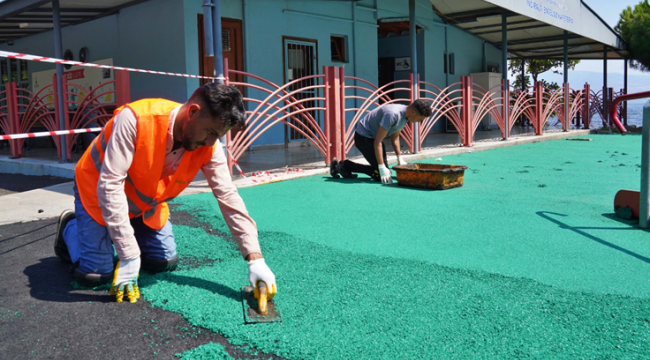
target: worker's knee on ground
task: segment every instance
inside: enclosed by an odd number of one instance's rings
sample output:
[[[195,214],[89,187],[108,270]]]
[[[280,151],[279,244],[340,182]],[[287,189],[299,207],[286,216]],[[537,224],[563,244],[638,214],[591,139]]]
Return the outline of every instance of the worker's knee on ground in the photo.
[[[74,277],[77,282],[83,286],[92,287],[99,286],[104,284],[111,283],[113,278],[113,272],[103,274],[95,273],[87,273],[82,271],[78,268],[74,268]]]
[[[143,257],[142,259],[141,266],[142,270],[151,273],[156,273],[168,271],[173,271],[177,266],[179,259],[178,255],[173,255],[175,256],[169,259],[152,259]]]

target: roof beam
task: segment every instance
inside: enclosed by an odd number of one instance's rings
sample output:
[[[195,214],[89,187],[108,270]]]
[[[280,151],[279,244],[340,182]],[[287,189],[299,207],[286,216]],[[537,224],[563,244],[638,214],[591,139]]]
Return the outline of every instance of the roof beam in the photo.
[[[489,28],[494,28],[496,27],[500,29],[501,28],[501,24],[496,24],[492,25],[485,25],[472,27],[462,28],[460,28],[466,31],[470,31]],[[538,20],[530,19],[532,20],[528,20],[516,21],[508,23],[508,25],[513,25],[526,24],[534,22],[539,22]]]
[[[22,15],[15,15],[8,18],[15,19],[46,19],[51,21],[53,17],[51,16],[53,15],[24,15],[20,14]],[[79,20],[83,18],[83,16],[77,15],[61,15],[61,18],[72,19],[79,19]],[[5,19],[1,20],[0,21],[5,21],[3,20]]]
[[[560,35],[558,36],[544,37],[534,38],[523,40],[517,40],[510,42],[508,42],[508,46],[515,46],[525,44],[535,43],[539,42],[556,41],[563,40],[565,35]],[[568,39],[582,38],[580,35],[573,34],[568,36]],[[488,42],[492,45],[500,49],[500,42]]]
[[[110,9],[108,8],[72,8],[62,7],[60,10],[61,13],[100,13]],[[29,12],[46,13],[52,13],[52,8],[46,7],[40,7],[38,8],[29,10]]]
[[[38,20],[32,19],[27,19],[29,20],[21,19],[8,19],[0,20],[0,24],[18,24],[27,22],[34,23],[52,23],[52,19],[51,18],[49,19],[36,19]],[[67,22],[71,22],[68,19]],[[62,21],[62,23],[63,23],[67,21]]]
[[[589,51],[569,52],[569,56],[575,55],[594,54],[598,54],[600,57],[597,59],[602,59],[603,49],[596,49]],[[549,59],[557,57],[558,58],[563,57],[563,53],[555,53],[557,54],[540,55],[532,56],[528,56],[525,58],[536,59]],[[614,51],[608,51],[608,54],[615,53],[616,53],[621,56],[623,56]]]
[[[553,25],[543,23],[539,23],[541,24],[535,25],[527,26],[515,28],[509,28],[506,30],[511,31],[515,31],[522,30],[539,28],[552,26]],[[497,33],[501,33],[503,31],[501,30],[489,30],[491,31],[477,32],[473,34],[478,35]]]
[[[447,17],[445,18],[450,18],[456,20],[459,18],[474,17],[478,17],[488,15],[493,15],[500,14],[504,10],[499,7],[491,7],[487,8],[475,10],[452,13],[443,16]]]
[[[512,50],[519,51],[542,50],[544,50],[558,48],[562,48],[564,44],[559,44],[561,45],[553,46],[538,47],[518,48]],[[572,44],[568,44],[569,47],[588,46],[601,44],[602,43],[595,41],[591,41],[593,42],[578,43]]]
[[[0,19],[12,16],[28,10],[42,5],[51,2],[50,0],[22,0],[20,1],[6,1],[0,2]]]

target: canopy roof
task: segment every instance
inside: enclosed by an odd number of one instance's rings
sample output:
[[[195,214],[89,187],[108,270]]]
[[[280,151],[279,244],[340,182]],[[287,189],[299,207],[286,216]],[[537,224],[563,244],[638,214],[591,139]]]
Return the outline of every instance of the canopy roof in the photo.
[[[20,38],[51,30],[53,26],[53,14],[51,0],[5,0],[0,3],[0,43],[10,42]],[[112,14],[127,6],[146,1],[144,0],[94,0],[90,1],[78,0],[59,0],[60,8],[61,26],[67,26],[89,21]]]
[[[429,0],[437,14],[447,23],[474,35],[499,48],[502,48],[502,12],[507,14],[507,36],[508,58],[555,58],[562,59],[564,55],[564,32],[567,31],[568,45],[568,55],[570,59],[602,59],[606,48],[608,58],[623,58],[627,53],[625,44],[618,33],[600,18],[584,1],[577,0]]]

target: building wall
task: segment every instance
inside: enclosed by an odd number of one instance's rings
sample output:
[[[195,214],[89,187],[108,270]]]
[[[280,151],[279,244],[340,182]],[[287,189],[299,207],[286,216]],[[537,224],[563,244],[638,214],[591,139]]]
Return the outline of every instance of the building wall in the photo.
[[[283,37],[287,37],[317,41],[317,73],[322,73],[322,66],[344,66],[346,75],[353,75],[377,83],[377,42],[375,12],[368,9],[375,1],[345,2],[341,1],[259,0],[222,1],[222,16],[243,20],[245,71],[280,85],[284,83],[285,69],[283,53]],[[185,11],[188,70],[198,72],[198,56],[194,58],[193,48],[197,42],[196,25],[196,15],[202,13],[201,2],[186,2]],[[347,38],[347,61],[343,63],[331,61],[330,35],[340,35]],[[284,142],[285,130],[283,125],[276,125],[260,136],[254,145],[276,144]],[[250,89],[247,96],[264,99],[268,94]],[[354,26],[352,20],[355,15],[358,23]]]
[[[152,70],[182,73],[186,71],[184,22],[182,18],[174,21],[183,11],[183,2],[175,0],[158,0],[143,3],[123,9],[117,14],[74,26],[67,26],[62,29],[63,50],[70,49],[74,55],[74,59],[78,60],[79,48],[86,46],[89,50],[89,61],[112,58],[115,65]],[[177,101],[186,101],[187,85],[183,78],[130,72],[132,99],[147,97],[161,97]],[[4,44],[0,46],[3,50],[54,57],[53,32],[46,32],[15,41],[11,46]],[[56,68],[53,64],[29,62],[28,73]]]
[[[418,61],[417,65],[420,79],[443,89],[449,85],[460,81],[460,77],[475,72],[483,72],[483,41],[478,38],[450,25],[444,24],[431,8],[423,6],[416,2],[415,12],[417,24],[425,28],[417,35]],[[397,57],[410,56],[411,51],[409,35],[387,37],[378,39],[379,47],[379,57]],[[378,18],[393,18],[408,19],[408,1],[399,2],[387,0],[377,0]],[[486,59],[488,63],[501,63],[501,51],[488,43],[485,47]],[[445,74],[443,53],[454,53],[455,61],[455,74]],[[394,80],[408,79],[409,71],[396,71]],[[442,131],[445,123],[441,120],[434,126],[433,131]]]
[[[409,36],[401,36],[377,39],[377,18],[408,18],[408,2],[388,0],[338,1],[264,0],[221,0],[222,17],[243,20],[245,70],[277,84],[284,84],[283,36],[314,40],[318,43],[318,74],[324,66],[344,66],[346,75],[354,75],[377,85],[378,57],[389,56],[410,56]],[[117,14],[62,29],[63,49],[71,49],[76,57],[80,48],[84,46],[90,50],[90,61],[113,57],[114,65],[179,73],[200,74],[197,14],[203,13],[202,1],[152,0],[120,10]],[[443,23],[431,9],[416,4],[416,20],[425,28],[418,36],[418,66],[421,79],[442,88],[448,83],[459,81],[461,75],[482,71],[483,44],[481,40]],[[186,100],[200,83],[195,79],[137,73],[131,73],[131,95],[133,99],[148,97],[161,97],[181,102]],[[54,57],[52,31],[15,41],[13,46],[1,45],[0,49]],[[347,37],[347,61],[343,63],[331,61],[330,35],[341,35]],[[284,126],[277,125],[257,139],[254,145],[277,144],[284,142]],[[448,51],[456,54],[456,74],[444,75],[442,56],[445,50],[445,41]],[[499,49],[486,45],[486,61],[500,63],[501,57]],[[30,62],[29,73],[54,68],[52,64]],[[260,99],[266,96],[260,92],[251,91],[248,95]],[[396,73],[396,78],[408,78],[408,72]]]

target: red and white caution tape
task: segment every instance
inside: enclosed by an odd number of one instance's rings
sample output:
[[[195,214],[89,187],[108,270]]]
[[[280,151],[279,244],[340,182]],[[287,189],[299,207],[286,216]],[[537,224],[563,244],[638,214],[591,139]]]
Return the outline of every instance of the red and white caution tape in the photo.
[[[133,72],[156,74],[173,76],[190,78],[213,79],[217,79],[216,77],[212,77],[196,75],[166,72],[140,69],[108,65],[89,63],[47,57],[25,54],[6,51],[0,51],[0,57],[40,62],[44,62],[57,64],[72,65],[94,68],[104,68],[118,70],[123,70]]]
[[[260,171],[251,173],[251,181],[255,183],[263,183],[275,180],[279,180],[287,175],[292,171],[297,172],[304,172],[302,169],[285,167],[285,170],[282,176],[278,174],[272,174],[268,171]]]
[[[227,145],[225,147],[233,163],[239,172],[242,176],[242,177],[246,178],[246,176],[245,174],[234,158],[234,157],[229,149]]]
[[[17,139],[30,138],[52,136],[57,136],[74,134],[83,133],[98,132],[102,130],[101,126],[96,128],[79,129],[69,130],[64,130],[43,132],[31,133],[27,133],[4,135],[0,135],[0,140],[13,140]]]

